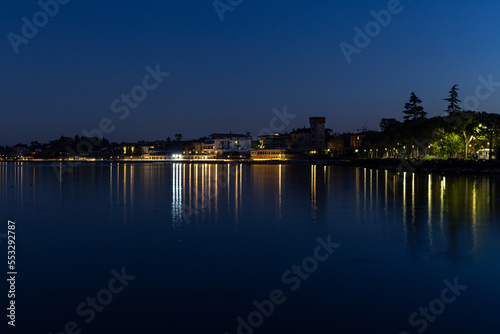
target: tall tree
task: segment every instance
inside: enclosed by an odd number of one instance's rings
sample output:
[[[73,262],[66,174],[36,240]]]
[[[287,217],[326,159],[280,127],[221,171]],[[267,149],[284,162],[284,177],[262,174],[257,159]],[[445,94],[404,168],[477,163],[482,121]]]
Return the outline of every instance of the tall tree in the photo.
[[[455,115],[463,109],[459,106],[460,101],[461,103],[462,101],[458,99],[458,91],[459,89],[457,84],[455,84],[451,89],[449,92],[449,97],[442,100],[448,101],[449,103],[448,107],[445,111],[449,113],[449,115]]]
[[[406,109],[402,112],[407,115],[403,117],[406,120],[421,118],[425,118],[427,114],[424,110],[424,108],[419,105],[423,102],[414,94],[416,93],[412,92],[408,103],[406,103],[404,107]]]

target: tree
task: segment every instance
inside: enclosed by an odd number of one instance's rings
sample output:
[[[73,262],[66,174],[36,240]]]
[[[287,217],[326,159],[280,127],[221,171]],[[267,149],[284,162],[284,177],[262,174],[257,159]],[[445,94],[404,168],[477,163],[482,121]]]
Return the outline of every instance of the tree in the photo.
[[[463,109],[459,106],[460,101],[461,103],[462,101],[458,99],[458,91],[459,89],[457,84],[455,84],[451,89],[449,92],[450,96],[448,98],[442,99],[449,102],[448,108],[445,111],[450,115],[455,115],[460,111]]]
[[[468,159],[469,149],[469,145],[471,145],[472,141],[476,139],[478,135],[479,118],[477,113],[473,111],[461,111],[460,114],[463,120],[457,130],[464,138],[464,159]]]
[[[333,136],[330,136],[326,144],[327,150],[333,155],[340,155],[341,152],[344,147],[344,140],[341,135],[337,135]]]
[[[180,134],[175,134],[176,141],[180,142],[182,140],[183,136],[183,135],[179,133]]]
[[[438,134],[439,134],[439,140],[432,145],[435,147],[437,153],[442,155],[446,157],[452,157],[456,153],[460,152],[462,145],[462,141],[459,135],[455,133],[451,132],[445,132],[444,130],[440,130]]]
[[[406,109],[402,112],[406,114],[404,117],[405,120],[421,118],[425,118],[427,114],[422,106],[418,105],[423,102],[416,96],[414,92],[412,92],[408,103],[406,103],[404,107]]]
[[[401,123],[394,118],[382,118],[382,119],[379,125],[382,131],[385,131],[398,125],[401,124]]]
[[[32,150],[39,149],[42,147],[42,144],[37,141],[31,141],[30,147],[28,147]]]
[[[496,146],[496,139],[500,132],[500,115],[490,113],[482,112],[477,115],[479,124],[477,130],[479,134],[483,136],[489,144],[489,150],[490,160],[493,153],[493,150]]]

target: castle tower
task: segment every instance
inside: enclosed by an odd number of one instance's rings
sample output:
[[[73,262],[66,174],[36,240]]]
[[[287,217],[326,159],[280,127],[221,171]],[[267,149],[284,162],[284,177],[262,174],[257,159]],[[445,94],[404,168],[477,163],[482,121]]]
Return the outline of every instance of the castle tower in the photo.
[[[325,147],[325,126],[326,118],[324,117],[310,117],[311,144],[311,148],[318,150],[323,150]]]

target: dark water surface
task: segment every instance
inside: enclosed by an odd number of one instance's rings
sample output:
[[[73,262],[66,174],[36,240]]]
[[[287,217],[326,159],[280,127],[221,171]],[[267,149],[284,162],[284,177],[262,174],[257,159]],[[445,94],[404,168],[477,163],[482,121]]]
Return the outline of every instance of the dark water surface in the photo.
[[[7,219],[16,222],[16,332],[23,333],[382,333],[499,333],[500,302],[500,179],[492,177],[448,176],[391,172],[331,166],[275,165],[172,164],[80,166],[59,171],[50,166],[32,166],[2,163],[0,167],[0,233],[7,233]],[[6,327],[7,283],[2,279],[2,327]],[[0,238],[1,258],[7,263],[7,239]],[[123,267],[130,279],[121,281],[112,278],[120,275]],[[330,241],[341,244],[327,250],[321,246]],[[273,292],[278,305],[267,302]],[[239,328],[238,316],[246,323]]]

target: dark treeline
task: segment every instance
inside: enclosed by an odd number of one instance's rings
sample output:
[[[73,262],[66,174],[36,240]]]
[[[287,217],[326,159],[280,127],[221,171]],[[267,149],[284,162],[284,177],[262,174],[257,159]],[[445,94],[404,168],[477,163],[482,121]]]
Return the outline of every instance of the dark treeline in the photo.
[[[25,153],[30,155],[36,159],[53,159],[77,156],[102,157],[125,154],[129,152],[123,152],[124,147],[143,146],[148,146],[160,149],[182,150],[186,146],[186,142],[182,141],[182,134],[175,134],[175,141],[169,137],[165,140],[150,141],[126,142],[116,143],[118,142],[110,142],[107,138],[87,137],[77,135],[73,137],[62,136],[58,139],[52,140],[46,143],[41,143],[37,141],[33,141],[29,144],[20,143],[12,146],[0,146],[0,154],[5,155],[9,155],[17,153]],[[135,151],[133,155],[140,154],[140,151]]]
[[[363,157],[412,158],[438,157],[447,158],[478,158],[477,152],[481,150],[487,150],[488,154],[492,156],[498,151],[498,141],[500,133],[500,115],[495,113],[480,112],[468,110],[462,110],[460,101],[458,97],[458,85],[454,85],[451,89],[447,98],[443,99],[448,102],[448,107],[444,110],[447,115],[429,118],[421,105],[422,101],[412,91],[409,102],[405,104],[403,112],[403,122],[393,118],[383,118],[380,122],[381,132],[366,132],[361,149],[358,153]]]

